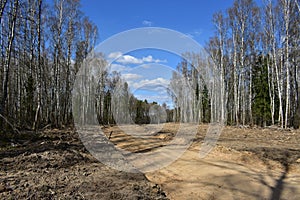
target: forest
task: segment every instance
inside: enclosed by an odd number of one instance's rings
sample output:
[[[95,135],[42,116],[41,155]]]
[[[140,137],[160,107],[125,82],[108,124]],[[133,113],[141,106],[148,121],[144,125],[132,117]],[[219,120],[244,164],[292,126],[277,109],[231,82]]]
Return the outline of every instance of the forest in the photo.
[[[300,33],[300,0],[165,1],[137,1],[23,0],[0,0],[0,199],[105,199],[109,200],[132,199],[182,200],[189,199],[300,199]],[[197,53],[190,48],[177,54],[144,48],[123,53],[121,44],[111,52],[97,49],[106,37],[127,30],[169,30],[173,26],[188,30],[208,25],[213,29],[206,35],[179,34],[185,38],[196,41],[205,40]],[[123,60],[127,56],[136,62],[114,62],[105,54],[120,53]],[[134,92],[140,88],[155,91],[156,98],[151,99],[150,93]],[[176,47],[185,45],[166,34],[165,40],[172,44],[177,42]],[[142,68],[144,74],[134,81],[127,80],[125,75],[138,75]],[[113,70],[112,64],[117,64],[130,70]],[[133,24],[143,26],[136,29],[131,29]],[[153,27],[164,23],[168,27]],[[144,86],[142,81],[153,84]],[[152,64],[156,66],[155,70],[148,66]],[[133,83],[138,86],[132,90]]]
[[[300,57],[300,9],[298,0],[265,0],[262,6],[258,6],[253,0],[236,0],[231,8],[214,14],[212,19],[215,29],[215,33],[204,46],[209,58],[203,57],[201,53],[189,52],[182,56],[182,61],[176,67],[178,73],[173,75],[170,86],[177,95],[171,95],[174,101],[174,108],[168,108],[164,105],[137,99],[130,91],[127,83],[122,83],[123,96],[127,96],[124,103],[129,106],[127,111],[121,110],[116,113],[129,112],[130,119],[123,118],[122,123],[131,123],[190,122],[207,123],[217,121],[226,121],[227,125],[242,126],[269,126],[274,125],[284,128],[294,127],[299,129],[300,117],[300,102],[299,98],[300,82],[300,71],[299,67]],[[99,34],[98,29],[90,19],[80,10],[80,0],[57,0],[50,4],[43,0],[1,0],[0,15],[1,26],[0,91],[0,121],[1,131],[37,130],[48,126],[54,128],[63,128],[73,124],[73,115],[72,104],[77,103],[72,101],[72,91],[74,87],[76,75],[80,67],[94,48]],[[109,73],[105,68],[105,60],[101,60],[99,66],[103,68],[99,77],[98,84],[94,88],[95,100],[89,104],[91,109],[97,113],[98,124],[112,124],[116,123],[113,115],[114,109],[118,109],[118,103],[112,97],[113,91],[120,88],[117,84],[122,76],[117,72]],[[219,75],[213,78],[219,83],[212,82],[208,85],[203,79],[204,75],[199,70],[201,65],[206,65]],[[188,91],[184,91],[184,83],[178,80],[178,74],[186,79],[193,88]],[[164,117],[157,116],[151,117],[150,107]]]
[[[252,125],[264,126],[277,125],[282,128],[292,127],[299,128],[300,107],[299,94],[299,57],[299,33],[300,27],[299,2],[286,0],[272,1],[264,1],[263,7],[258,7],[254,1],[249,0],[241,1],[237,0],[232,7],[225,11],[215,13],[212,20],[215,28],[215,35],[207,42],[205,49],[211,59],[207,61],[200,55],[188,53],[183,61],[177,67],[184,77],[188,77],[194,89],[192,96],[187,104],[184,99],[179,100],[176,108],[181,108],[185,105],[194,105],[188,117],[187,113],[180,113],[184,120],[191,121],[200,121],[204,122],[226,120],[229,125]],[[204,75],[197,70],[203,63],[209,66],[213,71],[218,72],[215,78],[219,84],[213,83],[210,87],[203,79]],[[176,75],[172,86],[174,90],[183,84],[176,84]]]

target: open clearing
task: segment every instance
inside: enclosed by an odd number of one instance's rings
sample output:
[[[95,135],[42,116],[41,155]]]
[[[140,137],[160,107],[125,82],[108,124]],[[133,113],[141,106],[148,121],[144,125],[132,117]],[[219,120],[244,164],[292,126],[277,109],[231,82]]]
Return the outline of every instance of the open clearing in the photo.
[[[261,129],[257,128],[238,128],[226,127],[223,131],[217,145],[211,153],[203,159],[199,159],[199,150],[209,125],[200,125],[197,136],[192,145],[180,158],[170,165],[160,170],[154,172],[146,173],[146,177],[151,181],[160,185],[170,199],[300,199],[300,132],[293,130],[282,130],[274,128]],[[125,134],[117,127],[111,127],[107,129],[106,133],[113,131],[111,141],[117,145],[133,152],[140,152],[144,150],[155,149],[172,139],[177,130],[179,125],[170,124],[166,124],[160,132],[153,134],[143,142],[138,139],[133,140],[132,137]],[[180,125],[188,127],[190,125]],[[135,129],[131,126],[131,130]]]
[[[112,169],[98,162],[84,147],[79,139],[77,134],[72,131],[48,130],[39,133],[25,132],[8,147],[1,143],[0,158],[0,199],[38,199],[42,198],[51,199],[168,199],[300,199],[300,131],[290,130],[282,130],[275,128],[260,129],[256,128],[241,128],[225,127],[216,146],[210,154],[203,159],[199,159],[199,150],[209,125],[199,125],[198,133],[191,146],[181,157],[170,165],[157,171],[144,174],[123,172]],[[107,138],[113,130],[110,140],[116,145],[128,151],[141,153],[155,151],[171,141],[176,133],[179,126],[190,126],[186,124],[170,124],[163,124],[162,130],[150,133],[143,138],[130,136],[116,126],[102,128]],[[132,126],[129,130],[133,130],[139,126]]]

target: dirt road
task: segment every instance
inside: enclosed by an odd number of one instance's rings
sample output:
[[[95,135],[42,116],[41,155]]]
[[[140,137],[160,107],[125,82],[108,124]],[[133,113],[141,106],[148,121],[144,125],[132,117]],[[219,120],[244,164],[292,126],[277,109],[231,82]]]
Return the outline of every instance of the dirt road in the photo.
[[[199,127],[197,136],[193,144],[180,158],[170,165],[158,171],[146,173],[147,178],[153,182],[160,184],[166,193],[168,198],[181,200],[182,199],[300,199],[300,132],[292,130],[285,131],[275,128],[264,129],[254,128],[238,128],[226,127],[223,132],[215,148],[208,156],[203,159],[199,159],[199,149],[201,145],[208,127],[206,124]],[[140,151],[144,149],[155,149],[152,144],[161,145],[172,139],[178,129],[178,125],[166,124],[160,134],[155,134],[152,139],[158,141],[145,143],[140,141],[140,139],[133,140],[132,137],[125,134],[117,128],[109,128],[115,132],[111,139],[115,144],[121,147],[126,147],[133,152]],[[142,142],[144,146],[139,146]],[[131,126],[131,130],[135,129]]]
[[[206,159],[199,159],[198,152],[198,148],[191,148],[178,160],[171,165],[157,172],[147,174],[148,179],[154,182],[161,184],[170,199],[300,199],[300,173],[299,166],[293,166],[293,170],[286,171],[285,168],[273,161],[263,162],[257,156],[250,153],[237,151],[218,146]]]

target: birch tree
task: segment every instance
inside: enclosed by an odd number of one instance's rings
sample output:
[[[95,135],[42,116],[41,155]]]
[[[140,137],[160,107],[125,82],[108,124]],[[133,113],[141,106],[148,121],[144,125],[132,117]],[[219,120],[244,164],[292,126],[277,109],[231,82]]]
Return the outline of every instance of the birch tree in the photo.
[[[0,106],[1,124],[0,124],[2,127],[2,119],[4,115],[8,93],[8,85],[10,72],[11,64],[12,52],[13,48],[13,44],[15,37],[15,32],[17,17],[17,15],[19,7],[19,2],[20,1],[16,0],[11,2],[10,9],[11,16],[8,20],[8,37],[5,51],[4,60],[4,64],[3,81],[2,86],[3,84],[3,90],[2,88],[3,93],[1,99]]]

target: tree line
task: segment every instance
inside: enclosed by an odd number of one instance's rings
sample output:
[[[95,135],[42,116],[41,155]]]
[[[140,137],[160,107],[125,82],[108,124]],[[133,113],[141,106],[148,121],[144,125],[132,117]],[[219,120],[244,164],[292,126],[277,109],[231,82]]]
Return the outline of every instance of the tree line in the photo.
[[[108,62],[104,59],[106,58],[100,53],[92,53],[84,60],[82,67],[79,71],[74,86],[72,103],[74,110],[73,109],[74,122],[80,125],[94,125],[98,124],[102,125],[125,124],[156,124],[168,122],[173,122],[173,110],[171,109],[164,102],[161,106],[156,102],[148,102],[147,99],[143,100],[137,99],[130,90],[128,83],[124,81],[121,74],[115,71],[109,72]]]
[[[170,83],[170,95],[173,100],[174,108],[169,108],[165,105],[139,100],[130,93],[127,83],[122,80],[118,72],[109,73],[106,68],[107,62],[101,53],[90,53],[94,48],[98,33],[97,27],[81,12],[79,0],[55,0],[51,5],[42,0],[1,0],[0,11],[1,33],[0,82],[0,122],[1,130],[12,129],[38,129],[48,125],[60,128],[73,123],[73,116],[79,117],[80,122],[92,121],[101,124],[129,123],[192,122],[216,122],[225,121],[230,125],[277,125],[283,128],[292,127],[299,128],[300,114],[299,87],[299,56],[300,29],[299,2],[295,0],[264,0],[260,7],[252,0],[236,0],[231,8],[214,14],[212,21],[215,27],[215,33],[205,45],[205,52],[188,52],[183,55],[183,60],[179,63]],[[81,65],[94,65],[94,76],[87,79],[83,78],[76,81]],[[78,95],[71,96],[74,86],[78,88]],[[85,98],[90,95],[94,98]],[[93,112],[95,116],[88,115]]]
[[[176,103],[174,120],[179,113],[181,121],[188,121],[213,122],[225,120],[231,125],[277,125],[283,128],[292,127],[299,128],[300,118],[300,107],[299,92],[300,72],[299,65],[300,51],[299,47],[300,41],[300,29],[299,2],[295,0],[264,0],[261,8],[252,0],[236,0],[231,8],[215,13],[212,20],[215,28],[215,33],[206,44],[205,49],[209,59],[201,54],[188,53],[177,67],[179,74],[174,74],[170,85],[176,94],[174,99]],[[183,82],[178,80],[178,76],[187,77],[189,84],[193,86],[188,96],[179,88],[184,86]],[[210,75],[204,74],[202,69],[205,65],[209,66],[214,73]],[[213,81],[203,81],[208,75]]]
[[[1,130],[14,127],[20,129],[34,129],[41,128],[49,124],[53,127],[61,127],[72,122],[71,92],[73,87],[75,76],[81,63],[94,46],[98,35],[97,27],[81,12],[79,0],[56,0],[50,4],[43,0],[1,0],[0,11],[0,21],[1,26],[0,33],[1,37],[0,41],[1,45],[0,70],[0,122]]]
[[[81,96],[79,107],[82,103],[86,106],[80,112],[86,113],[85,121],[91,120],[90,112],[96,113],[97,124],[111,124],[116,123],[113,114],[114,109],[123,116],[122,123],[140,123],[163,122],[153,110],[162,111],[161,106],[155,102],[151,103],[139,100],[129,93],[128,83],[124,83],[124,95],[128,95],[123,102],[130,103],[129,111],[124,111],[124,105],[119,109],[112,102],[112,94],[121,76],[118,72],[109,73],[106,68],[107,62],[99,54],[92,58],[88,58],[94,48],[98,35],[98,29],[80,9],[80,0],[58,0],[48,3],[44,0],[1,0],[0,10],[1,36],[0,78],[1,82],[0,94],[0,126],[3,131],[10,129],[27,129],[34,130],[48,126],[60,128],[73,124],[73,109],[73,100],[77,106],[78,99],[71,99],[77,73],[84,64],[91,64],[90,60],[98,66],[99,76],[89,83],[88,94],[96,97],[90,103]],[[151,109],[153,114],[149,114]]]

